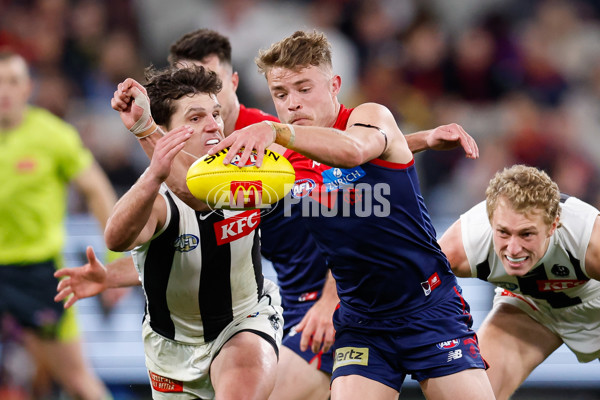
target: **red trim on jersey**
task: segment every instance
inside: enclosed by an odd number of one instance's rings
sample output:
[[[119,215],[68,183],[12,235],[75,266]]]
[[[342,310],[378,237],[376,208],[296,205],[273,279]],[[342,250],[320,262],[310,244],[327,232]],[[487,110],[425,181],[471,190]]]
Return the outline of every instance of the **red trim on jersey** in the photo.
[[[392,169],[404,169],[408,168],[414,164],[414,158],[408,163],[405,164],[401,163],[396,163],[384,160],[378,158],[370,161],[370,163],[380,166]]]
[[[237,130],[253,124],[267,120],[278,122],[280,121],[277,118],[258,109],[254,108],[247,108],[241,103],[238,117],[234,129]]]

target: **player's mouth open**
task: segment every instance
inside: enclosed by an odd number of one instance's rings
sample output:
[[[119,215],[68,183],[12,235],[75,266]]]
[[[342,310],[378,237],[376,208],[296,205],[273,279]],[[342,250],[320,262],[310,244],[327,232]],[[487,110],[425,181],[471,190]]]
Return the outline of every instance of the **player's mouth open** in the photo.
[[[216,138],[214,139],[210,139],[205,142],[205,145],[209,146],[213,146],[219,144],[221,140]]]

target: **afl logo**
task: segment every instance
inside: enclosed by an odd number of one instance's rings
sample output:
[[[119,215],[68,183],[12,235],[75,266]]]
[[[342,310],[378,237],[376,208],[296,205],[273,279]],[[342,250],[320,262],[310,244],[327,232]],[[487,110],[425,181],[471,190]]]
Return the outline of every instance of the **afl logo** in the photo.
[[[451,349],[456,347],[459,345],[460,341],[459,339],[453,339],[455,340],[445,341],[437,344],[438,349],[443,350]]]
[[[256,151],[253,151],[248,159],[246,163],[243,167],[254,166],[256,163],[257,158],[257,154]],[[232,164],[239,167],[239,162],[243,151],[239,151],[233,158],[231,162],[231,164]]]
[[[314,180],[308,178],[304,178],[295,181],[294,186],[292,192],[292,198],[301,198],[309,195],[316,186],[316,184]]]
[[[175,250],[181,252],[188,252],[194,250],[198,246],[199,242],[199,238],[194,235],[188,234],[183,234],[176,239],[174,243]]]

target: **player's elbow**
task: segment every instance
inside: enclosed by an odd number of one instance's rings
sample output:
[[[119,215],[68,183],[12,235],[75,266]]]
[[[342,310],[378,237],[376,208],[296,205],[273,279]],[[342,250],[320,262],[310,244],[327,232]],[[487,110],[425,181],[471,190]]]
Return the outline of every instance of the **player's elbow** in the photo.
[[[131,243],[129,236],[125,234],[122,230],[116,230],[109,224],[106,229],[104,234],[104,238],[106,246],[109,250],[117,252],[121,252],[129,250]]]
[[[353,145],[341,150],[341,154],[339,154],[338,160],[332,166],[340,168],[352,168],[363,164],[371,160],[370,159],[368,153],[357,143],[353,143]]]

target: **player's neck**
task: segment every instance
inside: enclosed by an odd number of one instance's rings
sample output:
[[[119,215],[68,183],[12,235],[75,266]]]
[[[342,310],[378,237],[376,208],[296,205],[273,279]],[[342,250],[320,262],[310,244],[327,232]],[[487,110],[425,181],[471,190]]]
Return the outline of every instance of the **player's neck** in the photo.
[[[240,105],[238,101],[236,101],[234,107],[232,107],[232,110],[224,121],[224,130],[225,136],[227,136],[231,134],[235,129],[235,128],[240,111]]]

